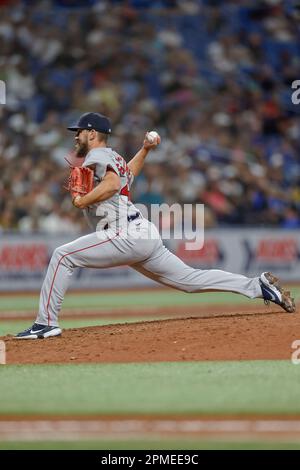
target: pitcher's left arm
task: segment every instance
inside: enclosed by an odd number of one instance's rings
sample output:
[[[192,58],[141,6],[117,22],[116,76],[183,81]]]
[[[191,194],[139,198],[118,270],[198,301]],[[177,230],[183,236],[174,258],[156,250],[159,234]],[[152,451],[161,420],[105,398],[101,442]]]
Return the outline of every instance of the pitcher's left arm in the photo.
[[[78,208],[83,209],[95,203],[104,201],[111,198],[115,194],[119,191],[121,186],[120,178],[112,169],[108,169],[105,175],[100,183],[91,191],[87,194],[83,196],[76,196],[73,201],[73,205]]]

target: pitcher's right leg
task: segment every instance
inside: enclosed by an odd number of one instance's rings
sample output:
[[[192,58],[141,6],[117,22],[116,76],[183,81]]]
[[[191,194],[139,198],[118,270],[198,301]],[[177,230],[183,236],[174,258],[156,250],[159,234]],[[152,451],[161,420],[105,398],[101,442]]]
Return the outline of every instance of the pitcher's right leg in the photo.
[[[249,278],[245,276],[215,269],[207,270],[196,269],[186,265],[183,261],[173,254],[161,243],[160,247],[146,260],[141,263],[136,264],[132,267],[146,276],[160,283],[182,291],[192,293],[210,291],[224,291],[233,292],[244,295],[250,298],[262,297],[262,292],[258,277],[254,278]]]

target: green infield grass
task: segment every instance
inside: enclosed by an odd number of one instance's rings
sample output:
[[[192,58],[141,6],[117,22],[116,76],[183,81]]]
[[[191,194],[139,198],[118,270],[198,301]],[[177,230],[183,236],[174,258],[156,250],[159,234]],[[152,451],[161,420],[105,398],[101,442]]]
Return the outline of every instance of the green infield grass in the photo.
[[[300,442],[276,442],[254,441],[240,442],[189,440],[187,439],[175,440],[160,438],[156,440],[126,440],[122,441],[118,440],[112,441],[73,441],[69,442],[61,441],[42,442],[38,441],[34,442],[0,442],[0,450],[162,450],[166,449],[187,450],[300,450]]]
[[[230,293],[217,293],[188,294],[169,289],[164,290],[156,289],[151,290],[124,292],[123,291],[97,293],[93,292],[79,293],[68,293],[63,304],[63,308],[68,309],[73,309],[96,310],[100,311],[117,308],[129,308],[135,310],[139,310],[141,306],[148,307],[187,306],[209,304],[243,304],[251,302],[261,304],[261,300],[250,300],[243,296]],[[12,295],[4,295],[0,297],[0,312],[32,310],[36,310],[38,303],[38,294],[32,295],[16,296]],[[295,297],[300,296],[300,287],[290,287]]]
[[[80,416],[109,415],[122,416],[169,415],[196,416],[206,415],[225,416],[268,415],[291,416],[300,414],[299,392],[300,388],[300,368],[288,361],[244,361],[210,362],[198,362],[119,364],[23,365],[10,365],[0,366],[0,413],[2,417],[9,415]],[[114,309],[127,308],[135,313],[143,307],[187,306],[217,304],[243,304],[254,301],[229,293],[190,295],[170,290],[149,291],[101,293],[68,293],[64,303],[64,309],[82,309],[93,312],[111,310],[110,318],[64,319],[62,310],[60,325],[65,328],[132,322],[157,319],[159,317],[114,317]],[[244,441],[238,442],[226,441],[199,440],[190,438],[158,439],[142,436],[138,439],[84,441],[37,442],[0,442],[0,449],[300,449],[300,445],[294,438],[294,442]],[[31,325],[30,320],[1,320],[1,312],[28,310],[35,313],[38,302],[38,295],[16,296],[0,296],[0,335],[14,334]],[[299,297],[300,289],[292,286],[292,292]],[[258,300],[254,304],[260,305],[262,301]]]
[[[299,368],[288,361],[254,361],[212,362],[142,363],[120,364],[35,365],[12,365],[0,366],[0,414],[90,415],[175,414],[193,415],[202,414],[282,414],[291,415],[300,413],[300,403],[299,399],[300,379]]]

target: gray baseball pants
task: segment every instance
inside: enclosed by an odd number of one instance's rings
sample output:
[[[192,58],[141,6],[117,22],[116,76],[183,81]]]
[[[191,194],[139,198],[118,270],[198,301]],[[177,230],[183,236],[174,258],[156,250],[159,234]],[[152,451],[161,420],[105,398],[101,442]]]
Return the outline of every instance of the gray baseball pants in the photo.
[[[146,219],[137,219],[128,223],[125,237],[122,229],[119,233],[112,229],[103,230],[78,238],[72,242],[59,247],[53,253],[41,290],[39,308],[36,322],[45,325],[58,326],[58,317],[64,296],[70,282],[75,267],[104,268],[124,265],[128,265],[142,274],[160,283],[185,292],[193,293],[209,291],[228,291],[244,295],[250,298],[263,297],[258,278],[248,278],[242,275],[214,269],[208,270],[195,269],[187,265],[167,249],[164,245],[155,226]]]

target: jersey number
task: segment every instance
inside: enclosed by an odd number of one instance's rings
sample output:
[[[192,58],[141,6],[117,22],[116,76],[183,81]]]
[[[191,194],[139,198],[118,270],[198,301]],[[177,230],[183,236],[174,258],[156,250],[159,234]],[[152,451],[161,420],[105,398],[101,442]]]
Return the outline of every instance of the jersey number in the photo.
[[[127,183],[122,188],[120,192],[120,196],[121,195],[127,196],[130,200],[129,182],[130,178],[130,170],[125,160],[119,155],[118,154],[115,158],[116,165],[118,169],[120,176],[122,177],[126,176]]]

